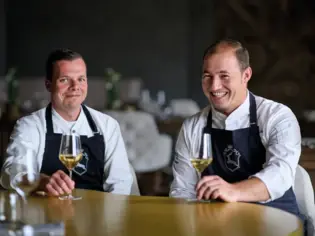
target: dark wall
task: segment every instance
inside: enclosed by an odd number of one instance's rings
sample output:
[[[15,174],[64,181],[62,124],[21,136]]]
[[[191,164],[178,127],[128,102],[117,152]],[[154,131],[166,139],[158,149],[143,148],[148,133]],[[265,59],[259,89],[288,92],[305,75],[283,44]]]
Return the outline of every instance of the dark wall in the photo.
[[[190,56],[189,58],[190,62],[189,81],[189,92],[188,96],[192,98],[199,103],[201,107],[208,105],[208,101],[203,93],[201,85],[202,72],[203,54],[204,50],[216,39],[215,28],[214,5],[214,1],[204,0],[199,0],[197,1],[191,1],[190,14],[191,29],[190,36],[191,47],[189,48],[190,52]]]
[[[0,76],[2,76],[5,74],[6,70],[6,24],[5,4],[5,0],[0,0]]]
[[[189,0],[158,1],[154,0],[143,0],[125,1],[121,0],[95,1],[74,0],[60,1],[46,1],[38,0],[26,1],[10,0],[7,18],[9,30],[8,37],[8,66],[17,66],[20,75],[27,76],[42,76],[44,72],[44,62],[50,50],[57,47],[69,47],[82,53],[88,63],[88,75],[93,76],[102,76],[106,67],[111,67],[120,72],[126,77],[137,76],[143,79],[146,87],[155,92],[159,89],[163,89],[174,97],[180,97],[187,96],[188,77],[189,29],[188,25],[190,20],[189,7]]]

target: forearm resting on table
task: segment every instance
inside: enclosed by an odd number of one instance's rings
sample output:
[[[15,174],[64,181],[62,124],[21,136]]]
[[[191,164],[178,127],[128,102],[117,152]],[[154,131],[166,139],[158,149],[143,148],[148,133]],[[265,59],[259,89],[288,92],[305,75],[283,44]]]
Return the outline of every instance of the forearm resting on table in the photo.
[[[239,193],[238,197],[238,201],[249,202],[261,202],[266,201],[270,199],[270,196],[267,188],[265,184],[259,179],[255,177],[239,182],[233,184],[237,189]]]

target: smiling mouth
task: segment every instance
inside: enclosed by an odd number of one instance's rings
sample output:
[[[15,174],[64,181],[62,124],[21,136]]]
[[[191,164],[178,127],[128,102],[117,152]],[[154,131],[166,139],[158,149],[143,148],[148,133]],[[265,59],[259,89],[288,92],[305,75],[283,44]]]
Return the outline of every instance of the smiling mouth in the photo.
[[[80,95],[66,95],[65,97],[71,98],[74,97],[80,97]]]
[[[211,97],[217,98],[221,98],[228,94],[228,92],[211,92],[210,91]]]

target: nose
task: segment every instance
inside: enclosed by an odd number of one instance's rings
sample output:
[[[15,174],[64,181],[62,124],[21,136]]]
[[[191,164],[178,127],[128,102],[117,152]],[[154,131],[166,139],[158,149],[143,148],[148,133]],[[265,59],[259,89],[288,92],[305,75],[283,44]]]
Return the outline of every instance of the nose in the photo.
[[[75,80],[72,80],[71,86],[71,90],[75,91],[78,90],[79,90],[79,82]]]
[[[210,80],[209,85],[211,91],[215,91],[221,89],[222,87],[221,79],[217,76],[216,76],[211,79],[213,80]]]

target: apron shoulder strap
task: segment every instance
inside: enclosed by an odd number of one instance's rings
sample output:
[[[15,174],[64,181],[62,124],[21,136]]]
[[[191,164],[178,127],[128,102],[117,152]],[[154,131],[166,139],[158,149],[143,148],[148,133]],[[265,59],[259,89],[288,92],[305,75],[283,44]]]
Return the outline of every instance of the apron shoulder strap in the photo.
[[[53,131],[52,114],[52,107],[50,102],[46,108],[45,114],[46,124],[47,133],[51,134],[55,132]],[[85,105],[82,105],[83,110],[87,118],[89,125],[93,132],[94,133],[98,133],[98,130],[94,121],[90,113],[86,107]]]
[[[250,126],[255,125],[256,125],[257,121],[257,112],[256,101],[254,96],[251,92],[250,95]]]
[[[53,129],[52,118],[52,111],[51,104],[50,102],[46,108],[45,113],[46,127],[47,131],[46,132],[50,134],[54,133]]]
[[[89,125],[93,132],[94,133],[98,133],[98,130],[94,121],[90,113],[85,105],[82,105],[83,110],[87,118]]]

